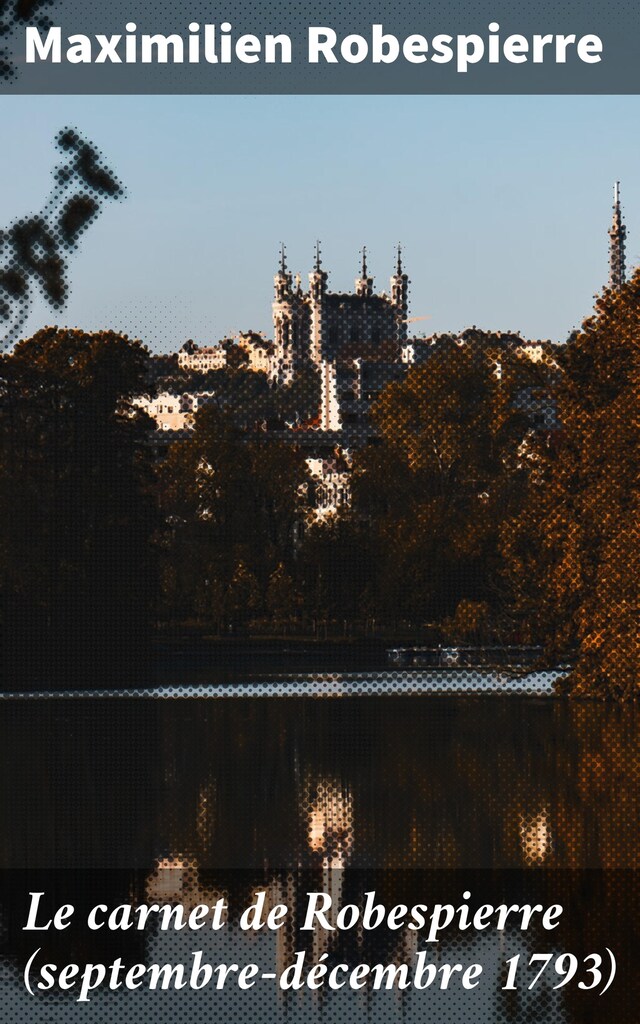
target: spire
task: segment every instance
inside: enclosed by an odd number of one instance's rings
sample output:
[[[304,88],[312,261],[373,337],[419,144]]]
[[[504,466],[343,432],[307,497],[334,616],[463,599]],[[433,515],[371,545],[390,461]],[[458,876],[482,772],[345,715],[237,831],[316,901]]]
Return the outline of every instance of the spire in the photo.
[[[401,277],[403,272],[402,265],[402,247],[400,242],[398,242],[397,249],[397,261],[396,272],[397,276]]]
[[[620,183],[615,181],[614,188],[613,219],[609,234],[610,241],[609,248],[609,289],[619,291],[625,283],[626,277],[625,250],[626,228],[622,219],[620,196]]]
[[[327,288],[328,274],[322,267],[320,241],[316,241],[314,268],[309,275],[309,283],[310,287],[309,294],[314,301],[319,301],[325,293]]]
[[[322,267],[320,241],[316,241],[315,250],[315,267],[309,274],[309,284],[308,299],[310,315],[310,328],[309,355],[312,363],[319,367],[324,356],[323,317],[325,305],[324,300],[327,290],[328,273]]]
[[[407,337],[408,293],[409,279],[403,268],[401,243],[397,244],[397,256],[395,273],[391,278],[391,300],[396,312],[396,339],[400,345],[405,342]]]
[[[373,279],[368,275],[367,260],[367,253],[366,246],[363,246],[361,253],[362,261],[360,277],[356,278],[355,285],[356,295],[363,297],[370,297],[373,293]]]
[[[289,300],[291,292],[291,275],[288,271],[286,261],[286,247],[284,243],[281,243],[279,257],[279,268],[274,278],[275,292],[275,298],[276,302],[282,302]]]

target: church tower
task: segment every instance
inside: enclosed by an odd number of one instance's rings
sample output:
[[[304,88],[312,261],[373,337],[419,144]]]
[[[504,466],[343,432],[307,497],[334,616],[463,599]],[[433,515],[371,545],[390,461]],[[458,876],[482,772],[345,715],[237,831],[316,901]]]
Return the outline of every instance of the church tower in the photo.
[[[355,283],[355,294],[360,297],[368,298],[372,296],[373,292],[373,278],[368,275],[366,256],[366,246],[363,246],[362,253],[362,264],[360,277],[356,278]]]
[[[405,342],[407,337],[408,293],[409,278],[403,270],[402,259],[402,249],[399,242],[397,249],[396,273],[390,279],[392,303],[396,310],[396,340],[401,344]]]
[[[310,339],[310,358],[313,364],[319,367],[323,357],[323,344],[324,308],[327,289],[328,273],[322,269],[320,242],[318,241],[316,246],[314,270],[309,274]]]
[[[616,291],[620,290],[624,284],[626,279],[625,250],[626,228],[622,219],[619,182],[615,182],[614,189],[613,220],[609,233],[610,242],[609,249],[609,288]]]
[[[288,384],[293,376],[294,314],[293,302],[292,277],[286,266],[286,250],[283,242],[280,252],[280,265],[277,273],[274,278],[274,285],[275,295],[273,305],[274,337],[274,357],[270,375],[271,379],[278,384]]]

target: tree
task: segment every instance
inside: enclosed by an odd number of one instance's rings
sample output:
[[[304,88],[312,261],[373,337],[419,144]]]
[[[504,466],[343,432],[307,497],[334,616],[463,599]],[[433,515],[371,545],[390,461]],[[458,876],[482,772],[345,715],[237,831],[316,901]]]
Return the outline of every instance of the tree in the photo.
[[[594,313],[568,342],[562,363],[563,373],[557,397],[561,430],[557,443],[541,454],[541,466],[521,518],[511,525],[507,542],[516,599],[535,622],[534,628],[546,641],[550,659],[569,658],[575,663],[568,683],[572,693],[635,700],[640,693],[639,576],[640,564],[638,454],[640,447],[640,272],[618,292],[607,290],[597,301]]]
[[[48,328],[21,343],[0,361],[0,582],[5,668],[50,672],[77,670],[82,686],[92,683],[84,674],[89,666],[91,674],[143,660],[155,590],[153,536],[157,524],[145,438],[150,421],[136,410],[132,400],[144,390],[148,355],[141,344],[111,332],[89,333]]]
[[[234,606],[236,618],[239,610],[236,597],[231,601],[228,593],[240,565],[253,576],[262,600],[271,576],[280,564],[291,574],[295,553],[296,526],[303,517],[304,493],[307,480],[305,459],[294,446],[265,436],[261,431],[240,427],[230,411],[211,404],[198,411],[191,437],[172,446],[158,474],[163,515],[172,525],[172,540],[163,557],[179,566],[185,599],[180,605],[180,613],[186,618],[189,613],[188,604],[202,589],[203,580],[215,578],[226,595],[224,603],[228,611]]]
[[[266,608],[276,622],[283,623],[293,615],[295,611],[296,594],[293,580],[281,561],[269,578],[266,591],[265,600]]]
[[[233,625],[237,626],[244,625],[251,616],[256,613],[260,605],[260,589],[255,575],[242,560],[237,565],[229,583],[227,595],[227,604]]]
[[[451,620],[447,625],[447,634],[453,642],[466,642],[479,643],[483,641],[489,611],[487,603],[472,601],[465,598],[460,601]]]
[[[207,625],[212,627],[218,635],[224,619],[225,611],[226,588],[223,582],[217,574],[216,566],[213,564],[207,567],[206,576],[200,578],[195,600],[195,610],[200,619]]]
[[[366,541],[373,579],[372,591],[378,615],[402,617],[416,624],[448,620],[462,601],[481,602],[492,607],[494,622],[501,612],[498,540],[499,524],[520,506],[529,469],[522,447],[533,426],[526,400],[529,391],[548,387],[547,373],[497,336],[481,334],[462,339],[440,338],[425,364],[411,368],[404,378],[385,387],[372,409],[372,418],[380,433],[381,444],[362,450],[354,460],[354,519]]]

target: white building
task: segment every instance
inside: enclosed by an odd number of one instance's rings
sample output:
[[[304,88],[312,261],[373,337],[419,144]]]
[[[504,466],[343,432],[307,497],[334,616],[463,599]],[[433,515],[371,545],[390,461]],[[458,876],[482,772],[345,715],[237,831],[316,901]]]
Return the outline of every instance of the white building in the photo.
[[[190,429],[193,424],[194,414],[197,408],[198,402],[197,396],[189,394],[177,394],[166,391],[152,398],[141,396],[135,399],[134,404],[153,419],[158,430],[167,431],[181,431]]]
[[[221,345],[200,348],[192,341],[187,341],[178,352],[178,366],[182,369],[190,372],[205,373],[225,368],[227,362],[227,353],[225,348]]]
[[[247,367],[254,372],[262,372],[271,377],[273,373],[274,359],[274,344],[266,338],[262,332],[247,331],[238,335],[236,340],[238,346],[244,354],[247,360]]]
[[[338,452],[330,457],[309,457],[306,461],[311,481],[312,490],[310,503],[312,523],[321,523],[335,517],[349,506],[351,499],[351,471],[346,453]]]

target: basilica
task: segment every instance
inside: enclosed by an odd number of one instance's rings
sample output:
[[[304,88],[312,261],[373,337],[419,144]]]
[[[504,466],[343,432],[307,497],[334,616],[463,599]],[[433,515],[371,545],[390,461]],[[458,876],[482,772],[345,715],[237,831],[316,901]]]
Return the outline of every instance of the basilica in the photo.
[[[215,385],[210,373],[232,365],[264,375],[274,391],[287,387],[311,369],[319,381],[319,406],[310,419],[269,428],[271,433],[304,449],[316,492],[315,505],[319,519],[349,502],[351,455],[356,448],[377,439],[369,411],[385,386],[403,377],[411,366],[427,362],[448,338],[463,346],[490,335],[474,327],[453,335],[426,338],[410,337],[408,313],[409,283],[399,245],[388,292],[375,292],[364,247],[353,292],[331,292],[328,287],[328,277],[317,242],[313,269],[308,276],[308,288],[303,288],[302,279],[288,270],[285,246],[281,246],[279,264],[274,279],[273,338],[250,330],[208,348],[187,342],[175,356],[176,368],[186,375],[180,389],[167,373],[160,374],[166,388],[140,402],[168,439],[188,433],[198,409],[215,399]],[[609,231],[609,289],[618,290],[626,283],[626,229],[623,221],[618,182],[614,189],[613,217]],[[490,334],[492,345],[513,350],[532,361],[554,360],[555,345],[550,342],[529,342],[518,334],[497,332]],[[547,395],[525,393],[517,398],[536,429],[551,432],[558,426],[554,402]]]
[[[353,293],[332,293],[327,288],[328,275],[322,265],[319,242],[317,243],[314,269],[309,273],[309,289],[304,292],[299,275],[294,281],[287,268],[284,244],[281,249],[280,267],[274,279],[275,295],[273,306],[274,352],[272,379],[274,383],[287,384],[302,365],[310,363],[320,370],[324,363],[356,358],[364,353],[370,358],[383,355],[399,358],[407,336],[408,278],[403,270],[401,248],[398,249],[395,273],[391,276],[389,293],[374,294],[373,279],[368,273],[366,248],[362,250],[362,266]]]

